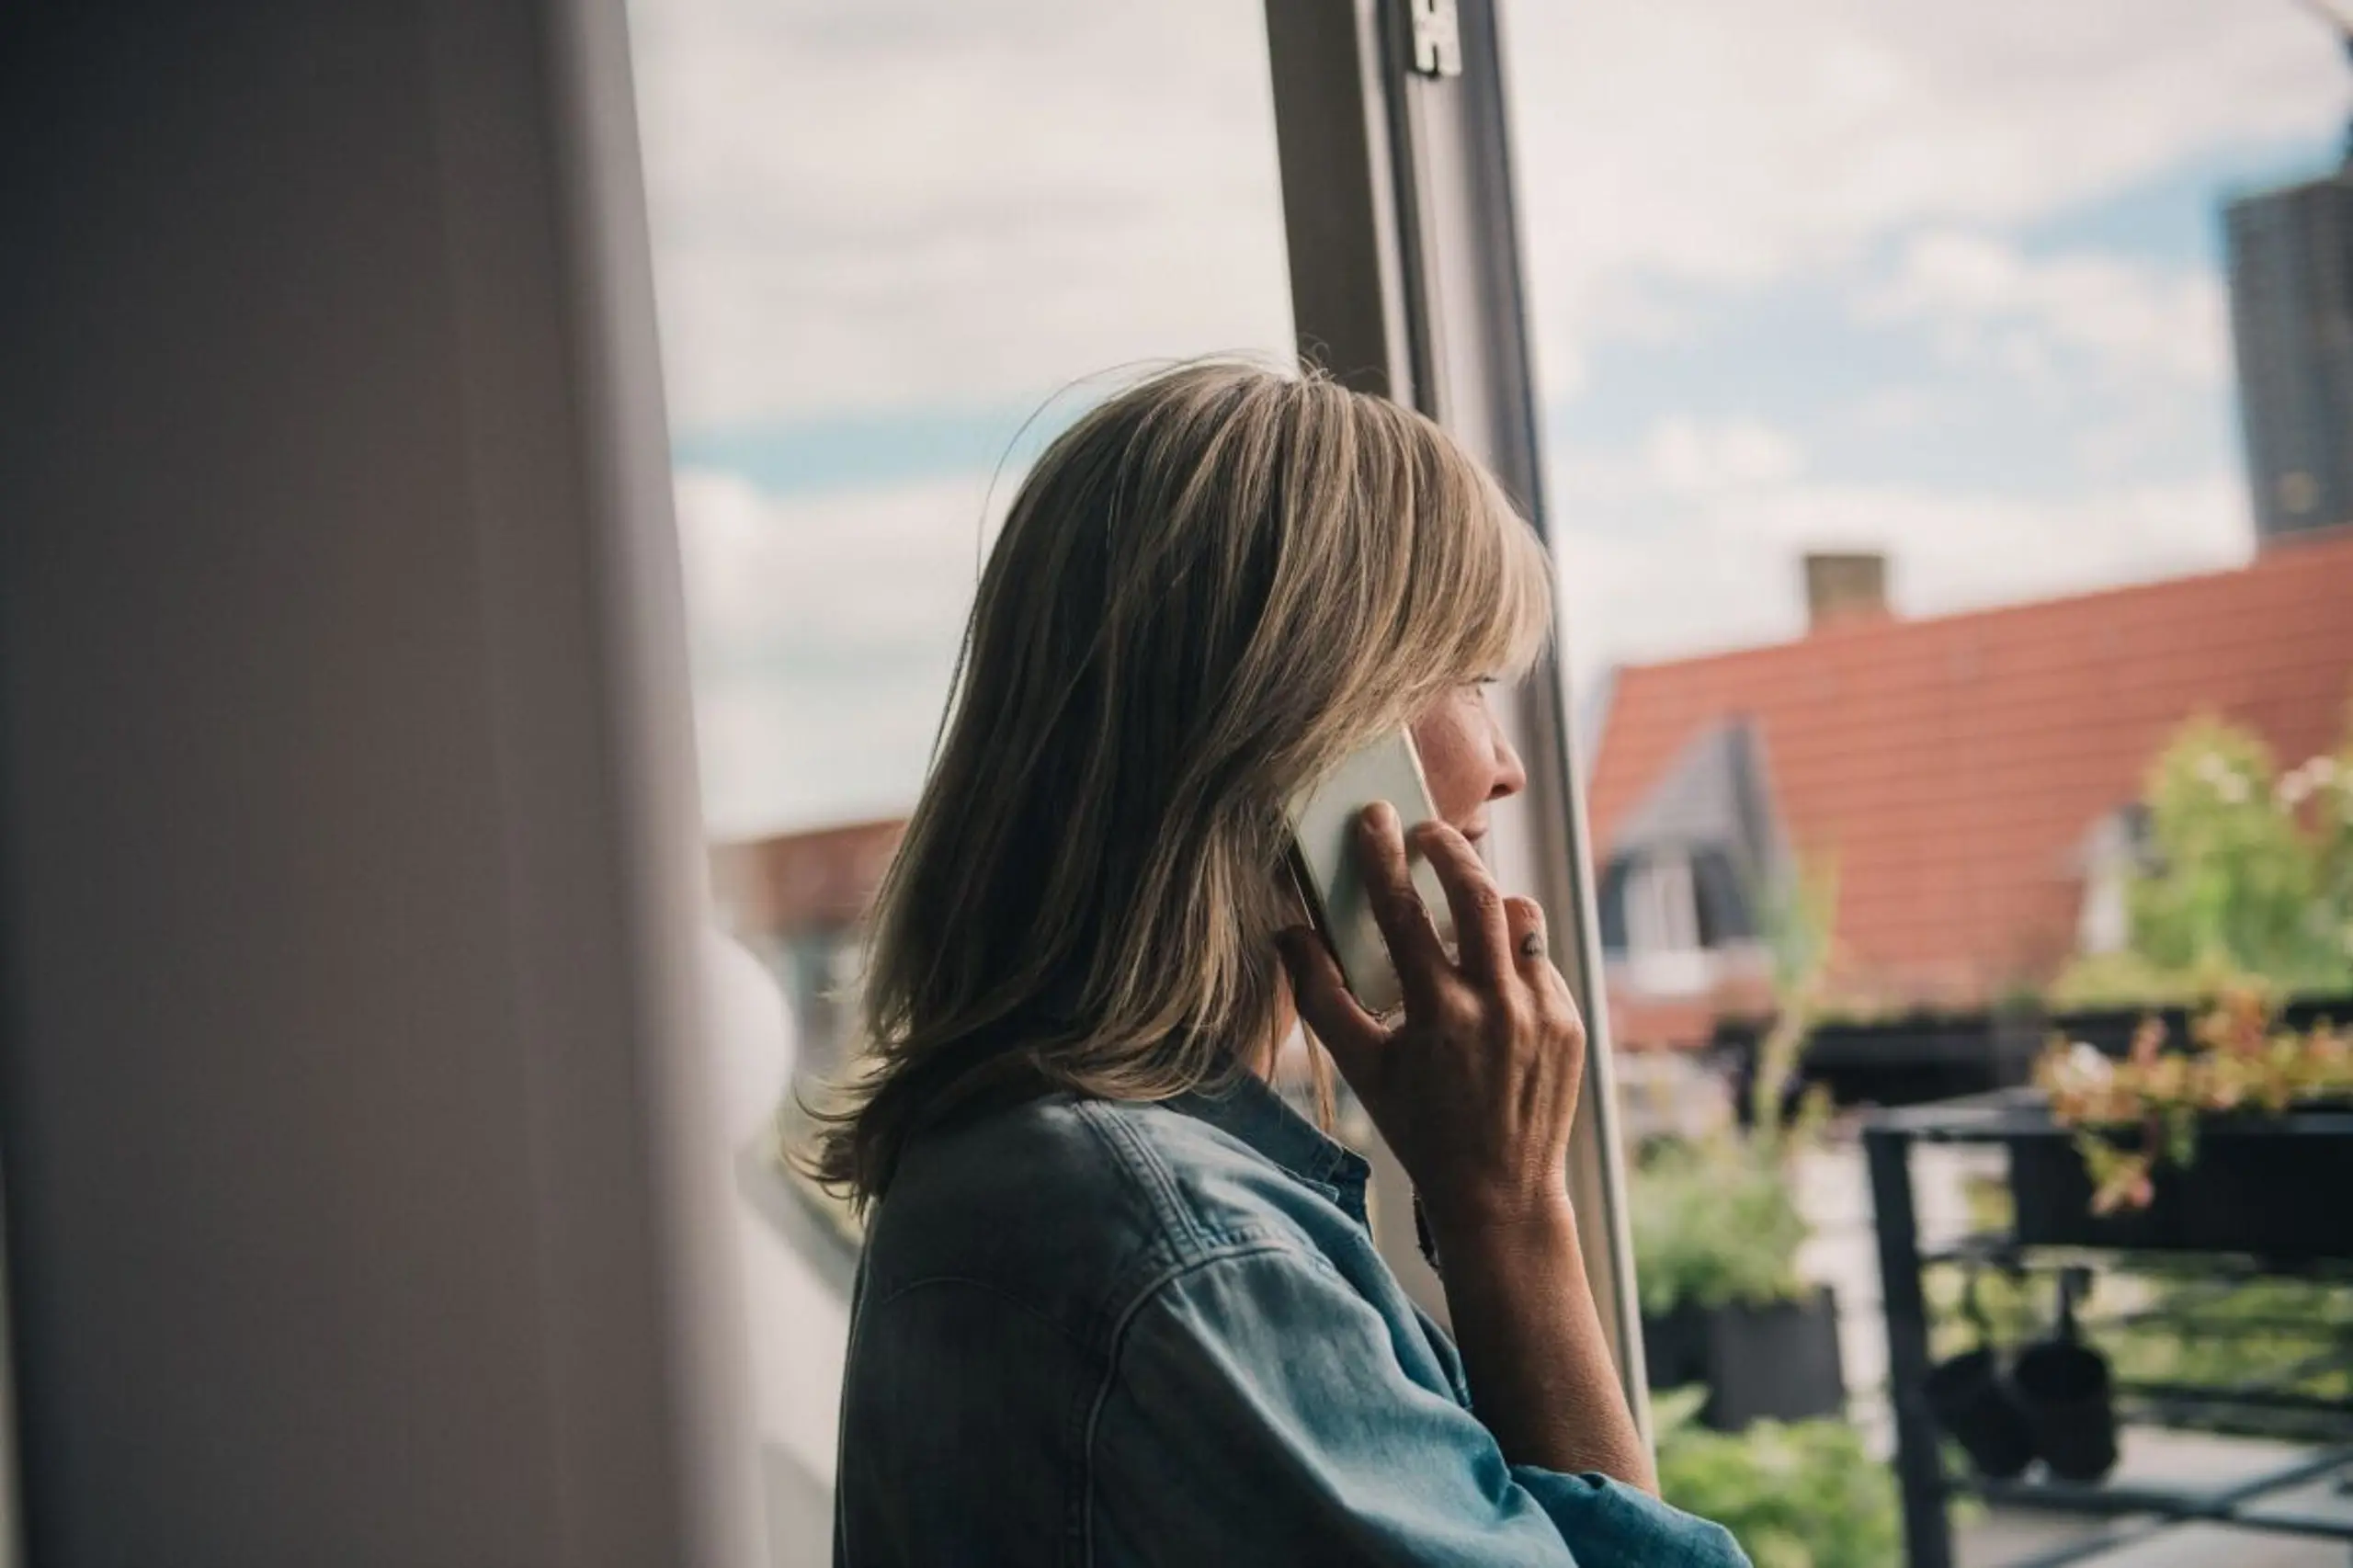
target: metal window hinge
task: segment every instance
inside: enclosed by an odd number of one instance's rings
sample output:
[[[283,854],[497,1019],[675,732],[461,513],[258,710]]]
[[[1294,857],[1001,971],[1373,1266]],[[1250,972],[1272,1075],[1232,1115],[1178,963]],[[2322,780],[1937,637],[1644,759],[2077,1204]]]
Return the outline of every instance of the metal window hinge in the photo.
[[[1455,0],[1409,0],[1415,70],[1431,77],[1455,77],[1462,74],[1459,22]]]

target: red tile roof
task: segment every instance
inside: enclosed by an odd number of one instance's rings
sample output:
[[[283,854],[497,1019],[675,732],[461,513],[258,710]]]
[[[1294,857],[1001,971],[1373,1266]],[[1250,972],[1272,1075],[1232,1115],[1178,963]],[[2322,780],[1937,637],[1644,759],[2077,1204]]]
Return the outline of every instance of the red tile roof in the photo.
[[[739,931],[777,938],[845,931],[863,919],[906,825],[901,818],[854,824],[714,846],[710,858],[715,895]]]
[[[1775,806],[1800,856],[1835,860],[1840,887],[1836,934],[1851,980],[1915,1000],[1982,1000],[2014,983],[2043,981],[2072,951],[2082,887],[2076,850],[2100,815],[2138,796],[2144,770],[2171,731],[2193,712],[2212,711],[2256,729],[2284,759],[2297,760],[2335,744],[2353,693],[2353,534],[2278,549],[2246,568],[1977,613],[1834,626],[1790,643],[1619,671],[1587,793],[1597,845],[1603,848],[1695,733],[1740,714],[1758,723]]]

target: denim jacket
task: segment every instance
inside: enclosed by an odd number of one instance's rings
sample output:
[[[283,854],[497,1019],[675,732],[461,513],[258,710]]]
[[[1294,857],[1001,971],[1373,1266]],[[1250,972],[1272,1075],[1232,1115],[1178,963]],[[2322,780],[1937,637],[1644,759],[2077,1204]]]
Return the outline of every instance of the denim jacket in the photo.
[[[1509,1464],[1474,1414],[1455,1346],[1412,1302],[1375,1251],[1365,1221],[1366,1164],[1322,1134],[1254,1077],[1155,1106],[1046,1096],[914,1142],[873,1219],[854,1300],[835,1511],[836,1568],[896,1568],[903,1564],[1215,1565],[1337,1563],[1535,1568],[1736,1568],[1747,1561],[1726,1532],[1611,1480]]]

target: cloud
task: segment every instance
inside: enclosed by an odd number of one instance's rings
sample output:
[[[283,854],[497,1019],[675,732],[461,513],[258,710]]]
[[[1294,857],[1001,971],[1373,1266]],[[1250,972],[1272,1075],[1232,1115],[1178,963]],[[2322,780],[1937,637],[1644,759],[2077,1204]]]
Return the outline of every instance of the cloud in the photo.
[[[1587,685],[1612,665],[1780,641],[1803,631],[1800,560],[1809,549],[1862,549],[1887,552],[1895,607],[1904,614],[1939,614],[2243,563],[2248,549],[2242,492],[2231,474],[2054,497],[1934,492],[1900,485],[1801,483],[1694,500],[1655,489],[1643,496],[1621,464],[1574,455],[1558,461],[1565,524],[1556,540],[1573,678]]]
[[[1948,406],[1952,395],[1944,389],[1915,383],[1891,382],[1873,389],[1849,410],[1847,416],[1857,428],[1874,435],[1897,434],[1919,430],[1929,426]]]
[[[676,476],[676,500],[688,591],[697,634],[715,649],[742,657],[781,640],[829,648],[897,644],[959,630],[996,524],[1023,475],[1017,471],[996,477],[978,472],[882,489],[778,498],[731,473],[687,468]]]
[[[1805,469],[1805,456],[1794,440],[1778,429],[1754,419],[1737,418],[1715,426],[1676,415],[1655,425],[1643,447],[1647,475],[1666,494],[1689,496],[1744,491],[1783,483],[1797,477]]]
[[[987,473],[972,473],[886,490],[778,498],[730,474],[687,469],[677,479],[677,509],[692,645],[696,713],[706,816],[714,837],[732,838],[826,822],[894,814],[913,804],[947,697],[955,653],[988,544],[1020,474],[1000,475],[991,497]]]
[[[2190,384],[2217,387],[2226,384],[2230,369],[2225,295],[2220,279],[2210,273],[2160,268],[2105,255],[2077,254],[2029,259],[2010,244],[1983,233],[1939,231],[1916,236],[1907,245],[1892,278],[1859,302],[1865,319],[1928,322],[1939,326],[1944,352],[1964,360],[2004,362],[2029,377],[2048,377],[2054,350],[2083,354],[2122,378],[2154,375]]]
[[[1256,0],[1200,0],[1142,6],[861,0],[857,6],[779,0],[657,0],[632,7],[635,62],[671,413],[682,427],[862,407],[1029,399],[1074,377],[1131,361],[1235,349],[1289,355],[1291,321],[1263,24]]]
[[[955,0],[641,0],[631,18],[671,407],[682,427],[854,407],[1026,397],[1111,363],[1233,348],[1288,352],[1290,300],[1263,23],[1256,0],[1099,6],[1015,0],[977,8]],[[1918,225],[2000,230],[2120,187],[2218,145],[2322,135],[2342,116],[2343,72],[2324,33],[2291,7],[2183,0],[2097,0],[1968,6],[1943,0],[1592,0],[1574,6],[1522,0],[1505,17],[1540,357],[1558,390],[1574,385],[1595,340],[1672,330],[1663,287],[1753,290],[1841,266],[1874,240]]]
[[[1768,6],[1727,0],[1593,0],[1577,6],[1517,5],[1508,14],[1512,86],[1540,323],[1548,359],[1614,331],[1618,315],[1662,281],[1746,290],[1844,263],[1874,239],[1919,224],[2014,226],[2153,175],[2212,146],[2319,135],[2343,117],[2343,69],[2325,33],[2292,8],[2184,0],[2071,0],[2066,6],[1950,4],[1943,0],[1780,0]]]

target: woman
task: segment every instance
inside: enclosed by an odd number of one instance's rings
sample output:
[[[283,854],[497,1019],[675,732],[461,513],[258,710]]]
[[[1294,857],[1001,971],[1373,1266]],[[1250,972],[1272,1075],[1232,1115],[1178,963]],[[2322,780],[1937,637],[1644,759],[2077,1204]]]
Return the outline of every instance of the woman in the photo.
[[[1152,379],[1094,410],[1049,448],[1017,496],[982,581],[940,754],[881,894],[863,1001],[868,1059],[813,1152],[814,1171],[871,1209],[844,1389],[835,1553],[837,1564],[1718,1564],[1743,1561],[1723,1531],[1662,1505],[1608,1358],[1565,1189],[1564,1152],[1582,1074],[1584,1033],[1531,901],[1500,896],[1475,853],[1490,804],[1522,787],[1522,768],[1485,708],[1484,683],[1526,663],[1550,625],[1547,558],[1490,479],[1432,423],[1327,381],[1198,365]],[[1368,1017],[1301,918],[1288,876],[1284,802],[1360,746],[1410,724],[1441,820],[1403,834],[1393,808],[1365,812],[1359,848],[1407,1000],[1401,1021]],[[1293,1023],[1304,1020],[1395,1151],[1424,1202],[1461,1350],[1412,1306],[1367,1233],[1364,1163],[1290,1108],[1265,1081]],[[1407,878],[1416,852],[1442,877],[1461,938],[1450,960]]]

